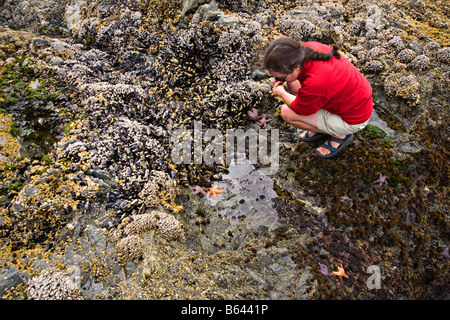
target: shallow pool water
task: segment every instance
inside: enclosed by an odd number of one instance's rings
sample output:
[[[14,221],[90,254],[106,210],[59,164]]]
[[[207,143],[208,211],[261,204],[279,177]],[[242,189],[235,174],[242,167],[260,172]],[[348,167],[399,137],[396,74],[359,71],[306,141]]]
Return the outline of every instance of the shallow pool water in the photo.
[[[217,208],[219,214],[229,219],[232,224],[236,224],[240,218],[245,217],[248,222],[247,228],[256,228],[261,226],[265,226],[269,229],[274,225],[278,218],[278,214],[273,207],[272,199],[278,196],[273,188],[273,180],[259,170],[247,159],[239,159],[229,165],[228,169],[228,173],[222,176],[222,181],[213,184],[228,190],[218,196],[217,200],[212,197],[206,198],[209,203]]]

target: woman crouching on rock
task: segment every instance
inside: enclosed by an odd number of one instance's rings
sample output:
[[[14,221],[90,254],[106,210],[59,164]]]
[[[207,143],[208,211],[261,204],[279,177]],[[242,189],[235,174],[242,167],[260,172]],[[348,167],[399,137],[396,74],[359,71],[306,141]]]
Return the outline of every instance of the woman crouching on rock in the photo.
[[[271,43],[266,50],[264,57],[264,67],[274,78],[273,94],[282,98],[285,103],[281,109],[281,115],[283,119],[294,127],[305,130],[300,136],[301,141],[312,141],[325,138],[325,143],[316,150],[317,154],[325,158],[331,158],[352,142],[354,133],[364,128],[368,122],[373,110],[372,89],[368,81],[351,62],[338,53],[338,46],[333,44],[333,48],[318,42],[306,42],[302,44],[295,40],[288,38],[278,38]],[[283,87],[286,81],[289,92]]]

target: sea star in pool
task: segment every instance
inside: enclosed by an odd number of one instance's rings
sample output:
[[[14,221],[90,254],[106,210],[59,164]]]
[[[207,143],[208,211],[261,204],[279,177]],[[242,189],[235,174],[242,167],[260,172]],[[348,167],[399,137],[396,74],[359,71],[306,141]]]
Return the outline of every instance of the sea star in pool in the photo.
[[[253,110],[248,111],[247,114],[248,116],[251,120],[256,122],[257,121],[261,119],[263,117],[259,115],[257,109],[253,108],[251,109]]]
[[[269,123],[274,119],[267,119],[265,114],[263,114],[261,118],[257,121],[256,122],[257,125],[264,129],[265,128],[266,128],[268,123]]]
[[[194,194],[198,194],[200,193],[205,196],[207,195],[206,191],[204,190],[206,189],[197,185],[195,186],[191,186],[190,185],[191,191],[192,189]]]
[[[387,176],[386,176],[381,173],[379,173],[379,177],[375,182],[374,180],[374,184],[378,183],[378,187],[380,187],[384,184],[386,184],[387,186],[388,182],[386,180]]]
[[[328,277],[332,276],[332,274],[328,272],[328,269],[326,265],[319,263],[319,272],[325,276]]]
[[[215,185],[215,186],[208,189],[207,196],[211,195],[212,193],[213,198],[217,200],[218,198],[216,194],[224,193],[225,189],[220,189],[220,187],[219,185]]]
[[[348,276],[346,274],[344,269],[340,266],[338,266],[338,271],[332,272],[333,274],[342,278],[343,277],[348,278]]]
[[[445,250],[441,252],[438,258],[439,259],[443,259],[445,260],[450,258],[449,249],[449,247],[445,248],[447,249],[443,249]]]

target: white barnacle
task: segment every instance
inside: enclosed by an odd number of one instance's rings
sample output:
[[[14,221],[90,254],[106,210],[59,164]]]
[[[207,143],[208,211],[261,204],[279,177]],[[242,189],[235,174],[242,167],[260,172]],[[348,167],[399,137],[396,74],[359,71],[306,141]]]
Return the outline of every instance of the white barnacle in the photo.
[[[43,269],[38,277],[34,277],[27,282],[27,289],[28,299],[33,300],[78,300],[82,299],[81,291],[73,281],[65,274],[57,268],[52,267],[52,268]]]
[[[425,55],[418,55],[411,63],[411,68],[416,69],[420,71],[424,70],[428,68],[430,64],[430,59]]]
[[[403,49],[402,52],[401,50],[397,56],[397,58],[398,60],[403,63],[409,63],[414,59],[415,55],[416,55],[414,51],[410,49]]]
[[[444,63],[450,64],[450,47],[444,47],[446,48],[439,49],[436,55],[437,60]]]

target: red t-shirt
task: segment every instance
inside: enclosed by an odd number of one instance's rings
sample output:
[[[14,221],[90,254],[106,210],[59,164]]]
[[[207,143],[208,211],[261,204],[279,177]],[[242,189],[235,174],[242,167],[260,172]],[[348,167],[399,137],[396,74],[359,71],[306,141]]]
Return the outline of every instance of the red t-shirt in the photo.
[[[372,89],[368,81],[348,59],[347,60],[342,54],[340,60],[333,56],[329,61],[320,61],[310,60],[305,62],[298,77],[301,85],[295,100],[291,104],[292,110],[301,115],[310,115],[315,113],[320,109],[324,109],[334,114],[340,115],[344,121],[351,125],[363,123],[371,117],[373,108],[372,95]],[[316,51],[329,53],[332,49],[328,46],[317,42],[306,42],[302,45],[307,46]]]

